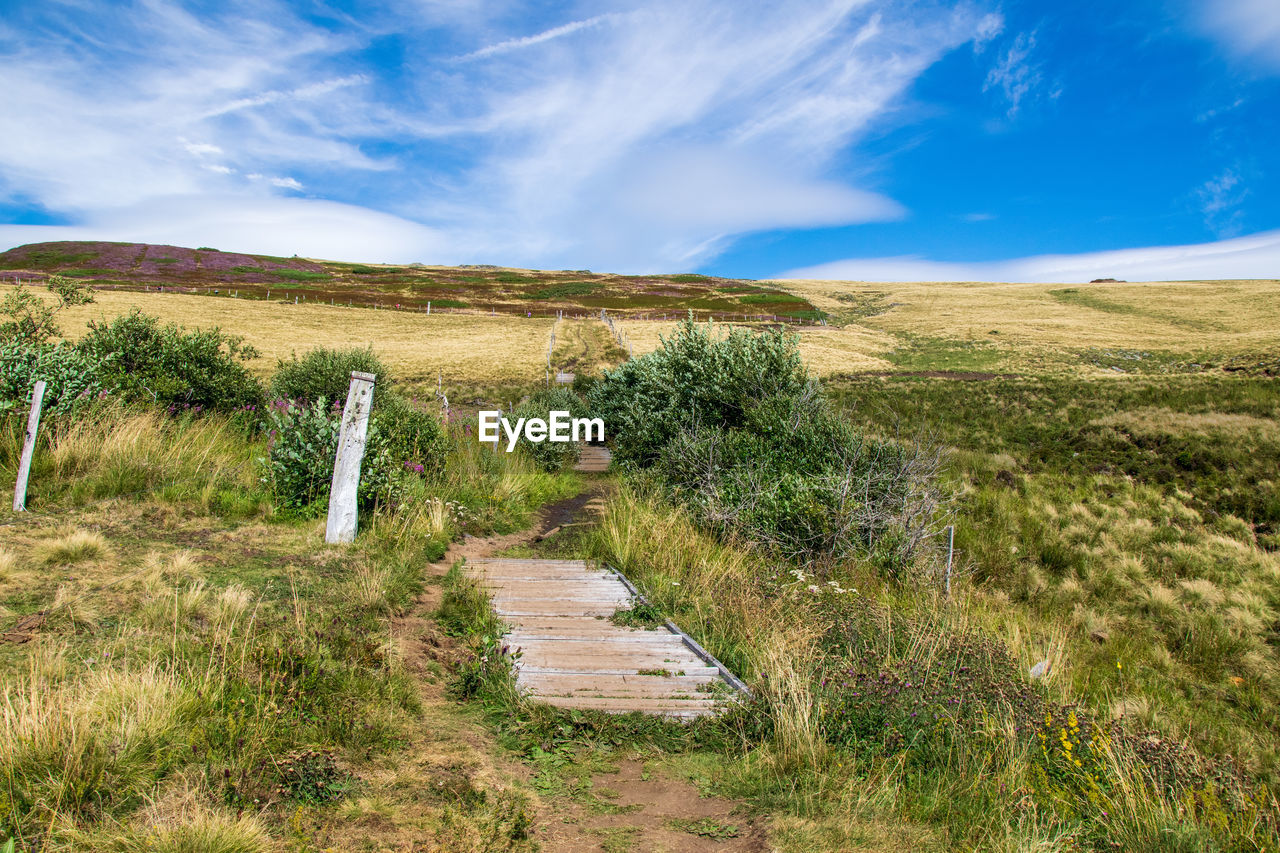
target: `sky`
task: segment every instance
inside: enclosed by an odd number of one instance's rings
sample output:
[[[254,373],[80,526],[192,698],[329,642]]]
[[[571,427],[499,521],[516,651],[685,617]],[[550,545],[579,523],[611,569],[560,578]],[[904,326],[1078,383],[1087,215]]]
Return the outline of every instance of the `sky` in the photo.
[[[44,240],[122,240],[365,262],[495,265],[633,273],[696,272],[753,279],[799,277],[869,280],[1086,281],[1092,279],[1280,278],[1280,5],[1276,0],[1130,0],[1126,2],[878,2],[874,0],[594,0],[588,3],[444,0],[317,1],[229,0],[0,0],[0,249]]]

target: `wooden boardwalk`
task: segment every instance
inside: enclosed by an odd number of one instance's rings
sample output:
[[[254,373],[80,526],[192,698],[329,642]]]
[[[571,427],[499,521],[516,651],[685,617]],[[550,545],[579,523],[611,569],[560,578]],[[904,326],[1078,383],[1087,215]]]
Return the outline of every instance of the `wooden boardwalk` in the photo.
[[[606,446],[587,445],[582,448],[578,462],[574,465],[574,470],[591,473],[602,473],[608,470],[611,460],[611,453]]]
[[[513,651],[520,650],[517,666],[517,687],[540,700],[558,706],[622,713],[635,711],[687,718],[713,713],[734,692],[717,668],[695,653],[680,635],[667,629],[646,630],[617,626],[608,620],[615,611],[631,606],[631,593],[616,574],[581,561],[491,558],[467,561],[467,572],[492,591],[495,611],[510,628],[505,640]]]

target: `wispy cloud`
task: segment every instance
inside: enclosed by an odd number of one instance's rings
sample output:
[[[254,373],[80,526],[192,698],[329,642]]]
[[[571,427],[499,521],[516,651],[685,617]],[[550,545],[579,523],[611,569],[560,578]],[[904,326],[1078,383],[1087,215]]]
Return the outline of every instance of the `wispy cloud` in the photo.
[[[1272,0],[1215,0],[1209,3],[1194,4],[1192,16],[1199,28],[1225,45],[1233,55],[1258,63],[1275,71],[1280,71],[1280,5]]]
[[[1008,103],[1007,116],[1012,119],[1017,115],[1024,101],[1033,95],[1043,82],[1043,76],[1038,64],[1031,60],[1036,44],[1036,33],[1019,33],[1009,48],[1001,56],[989,72],[984,85],[984,91],[998,90]]]
[[[609,22],[616,21],[620,16],[613,14],[604,14],[554,27],[533,35],[508,39],[476,50],[459,58],[460,61],[467,61],[496,55],[543,43]]]
[[[1228,168],[1196,189],[1196,196],[1200,203],[1205,219],[1205,224],[1216,234],[1221,237],[1230,237],[1238,235],[1242,228],[1244,214],[1240,207],[1249,191],[1244,185],[1238,169]]]
[[[1076,254],[1044,255],[1010,260],[974,263],[937,262],[913,256],[851,259],[787,271],[777,278],[865,281],[980,281],[1003,282],[1082,282],[1103,278],[1143,281],[1178,280],[1266,279],[1280,277],[1280,229],[1239,238],[1202,244],[1140,248]]]

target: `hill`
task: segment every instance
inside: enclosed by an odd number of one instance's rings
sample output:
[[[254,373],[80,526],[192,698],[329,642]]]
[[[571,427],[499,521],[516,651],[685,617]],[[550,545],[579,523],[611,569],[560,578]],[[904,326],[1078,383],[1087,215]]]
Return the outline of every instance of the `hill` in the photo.
[[[311,302],[321,301],[360,305],[398,305],[411,309],[453,310],[465,309],[508,314],[552,313],[563,308],[594,312],[601,310],[637,316],[681,315],[692,310],[697,316],[722,318],[775,317],[797,321],[820,316],[809,300],[766,284],[691,274],[628,276],[577,270],[545,271],[483,266],[375,265],[246,254],[212,249],[133,243],[63,241],[22,245],[0,254],[0,269],[13,277],[28,278],[55,274],[87,280],[97,289],[137,289],[161,287],[184,292],[216,292],[229,288],[248,298],[265,298],[270,294]]]

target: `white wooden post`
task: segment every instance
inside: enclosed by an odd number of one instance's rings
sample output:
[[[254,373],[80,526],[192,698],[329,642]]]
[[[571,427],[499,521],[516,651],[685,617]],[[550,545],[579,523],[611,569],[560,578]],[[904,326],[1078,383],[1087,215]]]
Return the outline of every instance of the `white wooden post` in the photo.
[[[431,301],[428,301],[427,306],[427,312],[426,310],[427,315],[431,315]]]
[[[330,544],[346,544],[354,541],[357,527],[358,491],[362,458],[365,450],[369,416],[376,378],[374,374],[353,371],[347,400],[343,411],[340,436],[336,454],[326,528],[325,541]]]
[[[13,502],[13,510],[17,512],[25,511],[25,500],[30,467],[32,462],[46,384],[45,380],[40,380],[35,383],[22,454],[18,471]]]

